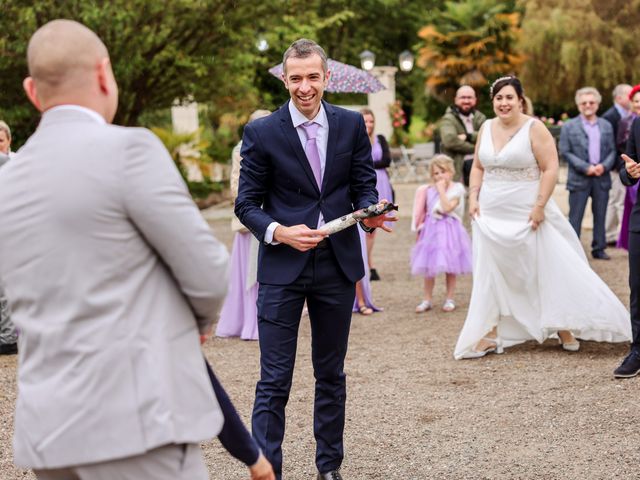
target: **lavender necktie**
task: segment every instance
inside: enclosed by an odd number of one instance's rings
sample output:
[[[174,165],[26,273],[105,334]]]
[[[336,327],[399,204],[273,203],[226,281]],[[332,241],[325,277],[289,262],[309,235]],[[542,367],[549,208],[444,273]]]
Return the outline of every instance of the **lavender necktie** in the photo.
[[[320,190],[321,189],[322,183],[322,173],[320,156],[316,140],[317,132],[320,126],[318,123],[312,122],[306,122],[301,125],[305,132],[307,139],[305,147],[305,152],[315,178],[317,184]]]

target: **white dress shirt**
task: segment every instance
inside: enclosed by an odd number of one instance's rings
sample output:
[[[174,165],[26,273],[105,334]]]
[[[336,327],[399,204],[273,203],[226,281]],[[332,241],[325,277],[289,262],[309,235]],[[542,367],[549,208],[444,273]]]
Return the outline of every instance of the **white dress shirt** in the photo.
[[[78,105],[70,104],[66,104],[53,107],[47,110],[43,114],[43,116],[48,114],[50,112],[66,110],[70,110],[81,111],[87,114],[99,123],[103,124],[107,123],[105,119],[100,114],[95,111],[85,107]]]
[[[317,115],[311,120],[305,117],[295,106],[292,101],[289,101],[288,106],[293,125],[296,130],[304,151],[307,140],[306,134],[301,125],[307,122],[313,122],[320,125],[317,131],[316,142],[320,158],[322,178],[324,178],[329,131],[329,127],[326,112],[322,104]],[[277,222],[272,222],[267,228],[264,239],[264,244],[279,244],[273,240],[273,235],[275,230],[280,224]],[[321,212],[317,224],[318,227],[325,223]]]

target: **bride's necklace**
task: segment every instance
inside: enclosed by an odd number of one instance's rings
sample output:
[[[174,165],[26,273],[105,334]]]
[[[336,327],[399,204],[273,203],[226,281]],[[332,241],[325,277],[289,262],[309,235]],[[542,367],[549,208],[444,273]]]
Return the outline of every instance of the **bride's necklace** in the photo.
[[[501,129],[503,134],[505,134],[510,141],[518,132],[522,127],[524,124],[524,122],[521,126],[516,124],[515,129],[514,127],[510,127],[509,129],[505,128],[502,126],[500,126],[500,130]]]

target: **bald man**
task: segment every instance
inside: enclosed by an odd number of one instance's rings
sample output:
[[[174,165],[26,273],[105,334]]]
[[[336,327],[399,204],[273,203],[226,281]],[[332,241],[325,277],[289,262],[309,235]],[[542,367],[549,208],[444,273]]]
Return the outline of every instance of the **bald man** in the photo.
[[[19,332],[18,396],[15,416],[14,461],[19,466],[33,468],[38,479],[105,480],[201,480],[209,478],[199,443],[220,433],[224,418],[213,392],[199,344],[199,334],[206,334],[216,317],[225,292],[228,255],[224,246],[217,241],[195,206],[171,158],[159,140],[149,130],[109,125],[117,110],[118,92],[106,47],[94,33],[79,23],[58,19],[43,26],[32,36],[28,48],[29,77],[24,81],[25,92],[43,116],[38,129],[0,175],[0,221],[4,227],[0,240],[0,272]]]
[[[457,90],[453,105],[448,108],[439,123],[441,142],[441,152],[453,158],[456,171],[456,179],[462,179],[465,185],[469,186],[469,177],[478,130],[486,118],[483,113],[475,109],[477,102],[475,90],[467,85],[463,85]]]

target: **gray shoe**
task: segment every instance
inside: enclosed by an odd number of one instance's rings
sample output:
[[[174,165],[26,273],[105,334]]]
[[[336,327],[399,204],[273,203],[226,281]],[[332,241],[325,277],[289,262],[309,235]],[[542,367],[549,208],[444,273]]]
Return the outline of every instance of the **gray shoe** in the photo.
[[[336,470],[325,473],[319,473],[317,477],[317,480],[343,480],[343,478],[337,469]]]

